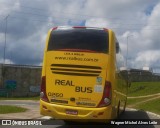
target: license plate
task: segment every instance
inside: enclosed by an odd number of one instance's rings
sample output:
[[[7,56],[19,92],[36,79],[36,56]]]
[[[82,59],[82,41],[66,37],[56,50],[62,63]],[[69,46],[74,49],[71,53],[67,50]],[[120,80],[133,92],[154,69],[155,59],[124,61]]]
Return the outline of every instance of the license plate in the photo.
[[[78,111],[77,110],[73,110],[67,109],[66,112],[66,114],[74,115],[78,115]]]

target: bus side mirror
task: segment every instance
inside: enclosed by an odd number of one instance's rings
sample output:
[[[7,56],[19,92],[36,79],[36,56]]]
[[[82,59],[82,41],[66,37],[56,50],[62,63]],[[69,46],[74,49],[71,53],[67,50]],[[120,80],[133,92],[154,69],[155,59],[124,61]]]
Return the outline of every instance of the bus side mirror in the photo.
[[[126,68],[128,67],[120,67],[120,72],[121,74],[125,79],[128,87],[132,86],[131,85],[131,80],[130,76],[131,78],[130,71]]]
[[[131,82],[128,78],[127,83],[128,87],[130,87],[131,86]]]
[[[116,42],[116,53],[119,53],[120,49],[119,43]]]

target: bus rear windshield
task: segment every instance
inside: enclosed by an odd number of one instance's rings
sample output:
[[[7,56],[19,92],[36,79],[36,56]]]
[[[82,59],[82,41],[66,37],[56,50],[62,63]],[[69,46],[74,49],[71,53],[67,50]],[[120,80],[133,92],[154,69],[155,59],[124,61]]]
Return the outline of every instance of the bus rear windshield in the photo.
[[[105,30],[87,29],[80,28],[78,29],[60,30],[53,30],[51,33],[48,46],[48,51],[63,50],[67,50],[74,51],[72,50],[79,51],[88,51],[93,52],[108,53],[109,45],[109,43],[108,32],[104,31]]]

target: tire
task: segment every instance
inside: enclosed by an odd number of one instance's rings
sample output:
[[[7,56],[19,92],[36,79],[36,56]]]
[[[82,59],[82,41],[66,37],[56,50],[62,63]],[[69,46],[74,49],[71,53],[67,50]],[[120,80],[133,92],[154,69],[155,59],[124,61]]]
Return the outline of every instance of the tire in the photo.
[[[126,113],[125,112],[127,102],[125,100],[125,104],[123,108],[122,114]]]
[[[75,125],[77,123],[69,120],[64,120],[66,126],[67,125]]]

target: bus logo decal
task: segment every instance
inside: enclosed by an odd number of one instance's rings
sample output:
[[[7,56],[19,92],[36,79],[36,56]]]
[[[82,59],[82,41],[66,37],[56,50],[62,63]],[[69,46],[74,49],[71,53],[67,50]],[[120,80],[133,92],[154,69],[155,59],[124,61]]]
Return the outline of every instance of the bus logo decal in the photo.
[[[83,102],[76,102],[77,105],[81,105],[90,106],[96,106],[96,104],[95,103]]]
[[[102,85],[102,77],[97,77],[96,82],[97,85]]]

